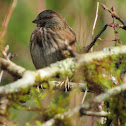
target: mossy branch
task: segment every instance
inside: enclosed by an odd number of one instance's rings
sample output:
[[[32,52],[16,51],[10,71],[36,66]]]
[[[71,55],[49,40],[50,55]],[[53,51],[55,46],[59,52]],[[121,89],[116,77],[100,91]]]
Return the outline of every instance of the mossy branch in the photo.
[[[116,86],[116,87],[109,90],[104,93],[102,93],[94,98],[93,100],[89,101],[89,103],[88,104],[84,104],[74,108],[74,109],[68,111],[62,114],[55,115],[54,118],[51,119],[42,124],[42,126],[49,126],[47,125],[52,126],[54,124],[57,119],[61,119],[63,120],[66,116],[69,117],[73,116],[75,113],[79,113],[82,117],[82,115],[93,116],[101,117],[105,117],[109,116],[110,113],[104,112],[105,111],[97,112],[92,112],[87,110],[91,109],[97,104],[102,103],[100,102],[105,101],[109,98],[113,96],[115,96],[119,94],[124,91],[126,91],[126,83],[123,84],[119,86]]]
[[[109,56],[124,54],[126,54],[126,46],[121,46],[119,47],[107,48],[101,51],[94,52],[85,54],[78,55],[77,57],[73,58],[69,58],[59,62],[52,64],[48,67],[34,71],[27,70],[24,68],[20,66],[19,66],[12,62],[4,59],[2,58],[0,58],[0,65],[1,69],[8,71],[10,74],[19,78],[21,78],[16,81],[6,85],[0,87],[0,94],[8,94],[20,91],[23,88],[29,87],[34,85],[38,83],[42,83],[42,82],[47,80],[52,77],[56,76],[57,74],[61,74],[65,72],[71,72],[71,74],[74,74],[73,70],[77,70],[77,69],[85,64],[93,62],[94,58],[95,60],[99,60]],[[59,87],[60,89],[60,86]]]

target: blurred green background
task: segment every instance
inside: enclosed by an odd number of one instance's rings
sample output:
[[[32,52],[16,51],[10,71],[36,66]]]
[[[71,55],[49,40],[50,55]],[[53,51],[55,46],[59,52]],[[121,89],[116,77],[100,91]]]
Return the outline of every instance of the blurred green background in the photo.
[[[13,12],[10,18],[9,23],[7,27],[7,31],[5,35],[3,35],[5,36],[0,38],[0,49],[4,49],[5,46],[9,44],[10,48],[9,52],[13,52],[12,53],[16,52],[17,56],[13,58],[13,62],[26,68],[31,70],[35,70],[34,66],[31,59],[29,47],[30,36],[36,25],[32,23],[32,22],[40,12],[46,9],[50,9],[58,11],[67,20],[68,24],[72,27],[76,34],[77,38],[77,46],[80,47],[84,47],[89,44],[92,40],[92,35],[91,35],[93,24],[95,17],[97,2],[97,0],[17,0],[17,2]],[[116,9],[116,11],[120,17],[126,21],[125,6],[126,8],[126,0],[101,0],[98,2],[100,2],[104,3],[107,7],[111,8],[113,5]],[[99,31],[103,28],[106,23],[111,23],[112,19],[110,15],[107,11],[105,11],[99,6],[98,20],[97,21],[96,27],[94,32],[94,36],[96,36]],[[12,3],[16,0],[0,0],[0,29],[1,33],[4,30],[3,23],[5,19],[6,19],[12,5]],[[115,37],[114,33],[112,28],[108,28],[102,35],[101,38],[108,40],[113,40]],[[102,48],[114,45],[114,42],[110,41],[111,42],[98,41],[98,43],[95,48],[97,50],[102,49]],[[4,84],[8,83],[13,80],[8,74],[4,74],[4,76],[2,79],[2,84]],[[126,43],[125,31],[120,29],[119,31],[119,35],[122,42]],[[29,119],[24,116],[23,118],[24,122],[25,122]]]

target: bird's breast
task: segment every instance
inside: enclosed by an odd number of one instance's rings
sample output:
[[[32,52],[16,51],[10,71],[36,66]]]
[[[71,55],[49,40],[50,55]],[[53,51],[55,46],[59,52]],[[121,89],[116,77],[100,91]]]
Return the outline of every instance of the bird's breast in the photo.
[[[61,48],[60,50],[60,46],[62,46],[63,41],[62,37],[58,37],[60,36],[55,32],[48,28],[37,27],[33,32],[31,36],[30,46],[30,50],[32,58],[34,64],[37,69],[42,68],[48,66],[52,63],[59,61],[65,58],[65,57],[62,53]]]

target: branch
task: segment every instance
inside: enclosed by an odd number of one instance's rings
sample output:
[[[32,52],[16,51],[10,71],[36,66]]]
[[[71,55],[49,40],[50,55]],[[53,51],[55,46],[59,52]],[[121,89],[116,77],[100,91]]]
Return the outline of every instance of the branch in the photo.
[[[96,14],[93,26],[92,31],[92,39],[93,41],[93,37],[96,24],[98,16],[99,4],[99,2],[97,2]],[[91,48],[91,52],[93,52],[93,48]]]
[[[87,104],[80,105],[80,106],[66,112],[62,114],[55,115],[54,118],[51,119],[47,121],[43,124],[41,125],[44,126],[49,126],[47,125],[51,126],[55,123],[56,119],[61,119],[63,120],[66,116],[69,117],[73,116],[75,113],[80,113],[81,117],[82,115],[93,116],[106,117],[111,113],[103,112],[96,112],[86,111],[94,107],[94,105],[102,102],[103,101],[104,101],[113,96],[115,96],[119,94],[123,91],[126,91],[126,83],[123,84],[119,86],[117,86],[107,91],[106,92],[99,95],[95,97],[93,101],[92,100]]]
[[[112,23],[113,24],[106,24],[102,29],[97,35],[91,43],[91,44],[87,46],[85,51],[86,53],[90,51],[90,50],[95,44],[97,40],[104,31],[106,30],[107,26],[114,27],[114,28],[118,27],[116,28],[121,28],[125,30],[126,30],[126,22],[125,22],[119,17],[115,11],[115,9],[113,6],[112,9],[107,8],[102,2],[101,5],[103,9],[108,11],[111,15],[113,19],[115,18],[116,19],[122,23],[123,25],[118,24],[116,25]],[[116,29],[115,32],[117,38],[114,40],[116,41],[122,44],[122,43],[119,38],[118,35],[118,33]]]
[[[74,114],[79,112],[80,110],[80,109],[84,108],[85,110],[90,107],[86,105],[82,105],[80,106],[75,108],[71,110],[69,110],[66,112],[62,114],[58,114],[54,116],[55,117],[51,119],[42,124],[42,126],[52,126],[55,122],[56,119],[62,119],[63,120],[66,116],[69,117],[73,116]]]
[[[111,89],[107,91],[106,92],[99,95],[93,100],[93,102],[98,103],[99,103],[106,100],[111,97],[119,94],[122,92],[126,91],[126,83],[122,84]]]
[[[69,82],[69,88],[71,89],[75,89],[79,88],[82,92],[86,92],[85,91],[87,88],[87,84],[85,83],[79,83]],[[54,90],[59,90],[64,91],[65,89],[64,83],[63,83],[60,81],[49,81],[49,85],[51,85],[52,86]]]
[[[115,18],[123,24],[123,27],[119,27],[121,28],[125,30],[126,30],[126,22],[124,21],[122,21],[124,20],[120,18],[115,11],[115,8],[113,7],[110,9],[106,7],[103,3],[101,3],[101,7],[105,10],[107,10],[111,15],[111,16]]]
[[[90,63],[91,62],[95,59],[99,60],[106,57],[114,55],[125,54],[126,54],[126,46],[119,46],[121,47],[117,47],[109,48],[103,51],[99,51],[91,53],[79,55],[78,57],[74,58],[70,58],[56,63],[49,66],[49,67],[38,70],[36,72],[27,70],[13,63],[2,58],[0,58],[0,67],[3,68],[11,73],[11,74],[16,75],[22,77],[22,78],[14,82],[7,85],[3,86],[0,87],[0,94],[7,94],[17,92],[24,88],[31,86],[39,82],[42,82],[47,79],[56,75],[58,74],[56,73],[60,73],[60,74],[65,71],[69,71],[73,72],[72,70],[86,63]],[[80,112],[81,115],[87,114],[88,115],[93,115],[93,114],[98,116],[98,113],[92,113],[86,110],[92,109],[94,105],[106,100],[109,98],[118,94],[122,91],[125,91],[126,89],[126,84],[121,84],[123,85],[118,86],[103,93],[98,96],[97,96],[86,105],[82,105],[66,112],[64,114],[60,114],[56,115],[53,119],[51,119],[42,125],[50,124],[54,124],[56,118],[57,119],[62,119],[67,116],[67,117],[71,117],[74,114]],[[107,114],[103,116],[108,116],[106,115],[110,113],[105,113],[103,114]]]
[[[8,13],[6,18],[5,19],[3,23],[4,30],[1,32],[0,33],[0,37],[3,38],[7,30],[8,24],[13,11],[16,6],[17,2],[17,0],[13,0],[12,6],[11,7]]]
[[[0,58],[0,65],[1,69],[6,70],[12,75],[18,77],[22,77],[24,72],[26,71],[26,69],[20,66],[19,66],[12,62],[4,59],[2,58]]]
[[[22,87],[23,89],[34,85],[35,84],[35,80],[36,76],[35,77],[36,74],[34,72],[30,71],[26,71],[24,75],[23,74],[23,78],[11,83],[4,86],[1,86],[0,89],[0,95],[3,94],[4,95],[13,93],[21,91]]]
[[[93,26],[92,31],[92,37],[93,39],[94,31],[96,24],[98,16],[99,4],[99,2],[97,2],[97,5],[96,14]]]
[[[9,61],[14,57],[16,56],[16,53],[12,54],[11,53],[7,54],[7,53],[9,49],[9,45],[7,45],[4,50],[1,50],[1,52],[5,59],[7,59]],[[4,72],[3,69],[0,73],[0,82],[1,84],[1,80]]]
[[[108,25],[107,23],[98,34],[91,43],[91,44],[86,47],[87,49],[85,51],[86,53],[90,51],[91,48],[95,45],[96,41],[100,36],[106,29]]]
[[[91,116],[104,117],[108,117],[110,113],[104,112],[105,111],[97,112],[88,111],[84,111],[81,113],[82,115]]]
[[[72,110],[70,110],[66,112],[63,114],[58,114],[55,116],[53,116],[55,117],[51,119],[42,124],[42,126],[50,126],[54,125],[55,121],[58,119],[59,119],[63,120],[66,116],[69,117],[73,116],[74,114],[79,112],[81,109],[86,108],[86,105],[84,108],[84,105],[79,106],[81,107],[77,107]],[[83,113],[81,113],[82,115],[91,116],[103,117],[107,117],[109,114],[110,113],[104,112],[95,112],[87,111],[83,111]]]
[[[35,85],[36,84],[44,82],[42,81],[47,81],[48,79],[57,75],[57,74],[61,74],[65,72],[65,73],[70,72],[74,75],[74,70],[75,72],[76,68],[80,67],[85,64],[87,63],[91,63],[94,59],[97,60],[99,60],[106,57],[116,55],[122,54],[126,54],[126,46],[121,46],[119,47],[108,48],[105,50],[99,51],[86,54],[82,54],[77,56],[79,57],[65,59],[65,60],[57,62],[53,64],[52,64],[48,67],[34,71],[26,70],[26,69],[22,67],[17,65],[10,61],[8,61],[2,58],[0,58],[0,68],[5,70],[12,74],[13,75],[17,77],[17,76],[22,79],[20,79],[7,85],[3,86],[0,87],[0,94],[8,94],[20,91],[20,89]],[[60,89],[60,84],[59,87]]]

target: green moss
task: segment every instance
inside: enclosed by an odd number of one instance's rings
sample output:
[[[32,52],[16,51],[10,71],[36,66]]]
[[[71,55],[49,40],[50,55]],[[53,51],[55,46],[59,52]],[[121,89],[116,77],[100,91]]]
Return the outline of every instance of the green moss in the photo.
[[[24,103],[31,98],[30,93],[30,89],[26,88],[24,90],[23,88],[20,92],[10,95],[9,94],[9,98],[12,102],[17,103]]]
[[[114,120],[115,124],[117,120],[119,120],[122,126],[123,125],[126,123],[126,102],[125,98],[126,96],[126,92],[122,92],[122,93],[112,98],[111,97],[109,101],[110,105],[110,109],[109,109],[111,113],[110,117],[109,118]]]
[[[83,76],[84,81],[86,81],[88,85],[88,88],[92,90],[97,92],[98,91],[104,91],[104,89],[109,89],[116,86],[117,85],[121,84],[122,82],[121,78],[120,77],[121,72],[126,68],[125,65],[126,67],[126,56],[124,55],[119,55],[121,56],[112,55],[114,56],[110,56],[101,60],[94,60],[90,63],[86,64],[85,63],[82,70],[82,66],[81,69],[81,70],[79,68],[79,71],[83,71],[82,78]]]

